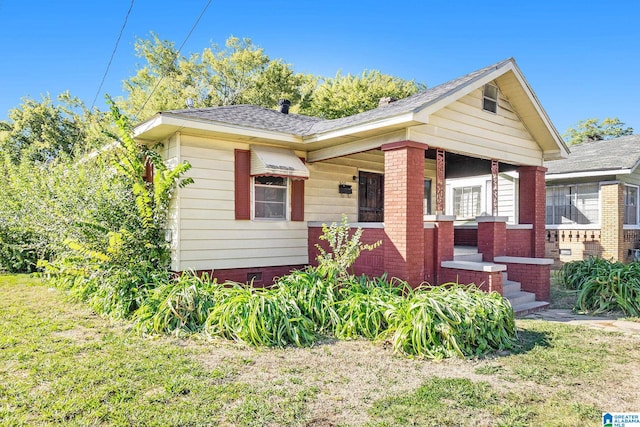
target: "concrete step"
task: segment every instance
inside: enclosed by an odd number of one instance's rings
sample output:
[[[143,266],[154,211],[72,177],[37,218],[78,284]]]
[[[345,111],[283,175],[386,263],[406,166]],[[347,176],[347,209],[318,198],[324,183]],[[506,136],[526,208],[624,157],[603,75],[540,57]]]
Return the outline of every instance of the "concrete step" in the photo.
[[[513,294],[503,296],[510,302],[513,307],[523,304],[536,301],[534,293],[520,291]]]
[[[512,305],[514,312],[515,316],[524,316],[524,315],[548,309],[549,303],[544,301],[534,301],[514,306]]]
[[[503,280],[503,296],[507,297],[509,295],[514,294],[521,291],[521,283],[519,282],[509,280],[505,280],[504,282]]]
[[[465,261],[478,262],[482,262],[483,258],[482,254],[478,253],[466,253],[462,254],[458,254],[454,256],[454,261]]]

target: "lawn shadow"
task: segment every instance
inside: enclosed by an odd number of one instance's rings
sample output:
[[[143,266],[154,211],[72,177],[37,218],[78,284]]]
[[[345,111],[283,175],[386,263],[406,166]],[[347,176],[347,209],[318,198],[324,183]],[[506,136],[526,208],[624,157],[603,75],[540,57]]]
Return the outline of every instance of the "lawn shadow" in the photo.
[[[547,331],[539,331],[527,329],[518,329],[517,344],[508,352],[511,354],[522,354],[530,351],[537,347],[547,348],[551,346],[550,339],[551,333]]]

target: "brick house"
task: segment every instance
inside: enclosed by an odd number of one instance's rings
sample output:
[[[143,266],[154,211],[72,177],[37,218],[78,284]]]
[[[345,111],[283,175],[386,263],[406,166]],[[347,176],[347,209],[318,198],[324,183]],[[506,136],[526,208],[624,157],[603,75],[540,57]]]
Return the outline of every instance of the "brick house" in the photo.
[[[625,262],[630,262],[639,255],[634,250],[640,248],[640,217],[639,213],[640,181],[640,135],[632,135],[609,140],[586,142],[571,147],[571,154],[568,159],[545,162],[548,171],[546,176],[547,188],[546,215],[546,256],[555,260],[556,267],[567,261],[579,260],[593,256]]]
[[[379,248],[363,254],[354,267],[356,274],[379,275],[383,273],[406,280],[414,287],[424,282],[435,284],[452,281],[481,284],[487,289],[503,292],[506,278],[519,281],[540,300],[549,300],[549,264],[545,258],[545,185],[543,161],[567,157],[567,149],[513,59],[507,59],[401,100],[383,99],[378,108],[352,116],[330,120],[289,113],[286,100],[277,111],[249,105],[240,105],[161,112],[134,127],[135,140],[148,145],[162,144],[161,153],[168,164],[188,160],[195,183],[173,193],[168,234],[172,249],[172,270],[212,271],[219,280],[252,281],[257,284],[270,284],[275,277],[314,262],[322,223],[339,222],[345,214],[353,227],[364,228],[364,242],[384,241]],[[447,214],[450,203],[469,213],[476,194],[473,189],[458,191],[448,199],[445,189],[448,179],[489,174],[490,210],[477,219],[477,229],[472,237],[475,254],[458,254],[457,246],[470,243],[455,240],[455,214]],[[505,174],[517,174],[516,199],[511,200],[517,225],[507,228],[507,217],[498,216],[499,180]]]

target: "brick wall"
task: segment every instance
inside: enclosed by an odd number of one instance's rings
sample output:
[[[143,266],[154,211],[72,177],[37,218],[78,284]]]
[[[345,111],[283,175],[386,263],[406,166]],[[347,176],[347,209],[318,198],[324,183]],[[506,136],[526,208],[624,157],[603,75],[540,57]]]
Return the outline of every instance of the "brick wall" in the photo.
[[[532,257],[531,251],[532,249],[532,229],[511,229],[507,228],[506,233],[506,255],[509,256],[528,257]]]
[[[492,221],[486,222],[478,220],[478,252],[483,254],[483,261],[488,262],[493,261],[495,256],[502,256],[506,255],[506,221]]]
[[[375,277],[380,276],[384,273],[384,241],[386,238],[383,228],[364,228],[360,241],[365,244],[372,244],[381,240],[383,244],[371,251],[363,251],[353,266],[353,273],[357,275],[365,274],[370,277]],[[326,252],[329,248],[327,242],[318,238],[322,235],[322,227],[308,227],[309,257],[310,265],[317,266],[317,261],[318,251],[315,245],[319,244]],[[352,228],[352,233],[356,230]]]
[[[227,269],[205,270],[199,270],[195,273],[199,275],[207,274],[211,277],[215,278],[219,284],[228,281],[242,283],[247,283],[251,282],[251,278],[254,278],[253,283],[254,287],[267,287],[273,285],[277,278],[281,277],[288,274],[294,270],[304,269],[307,265],[289,265],[285,266],[256,267],[246,268]]]
[[[522,291],[532,292],[536,294],[536,300],[541,301],[550,301],[550,265],[545,265],[523,264],[508,263],[500,262],[507,265],[508,279],[522,283],[521,284]]]
[[[478,246],[478,241],[477,234],[478,230],[477,227],[468,227],[456,227],[454,231],[454,240],[456,246]]]

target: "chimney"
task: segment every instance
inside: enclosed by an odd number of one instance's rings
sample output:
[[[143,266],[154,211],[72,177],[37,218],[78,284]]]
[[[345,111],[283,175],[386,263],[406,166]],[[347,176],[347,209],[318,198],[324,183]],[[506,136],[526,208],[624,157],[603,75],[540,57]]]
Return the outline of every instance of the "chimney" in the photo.
[[[289,112],[289,108],[291,104],[290,100],[286,99],[279,99],[278,102],[278,111],[284,114],[288,114]]]
[[[388,105],[392,103],[393,102],[397,101],[397,99],[392,97],[383,97],[379,99],[379,102],[378,107],[380,107]]]

